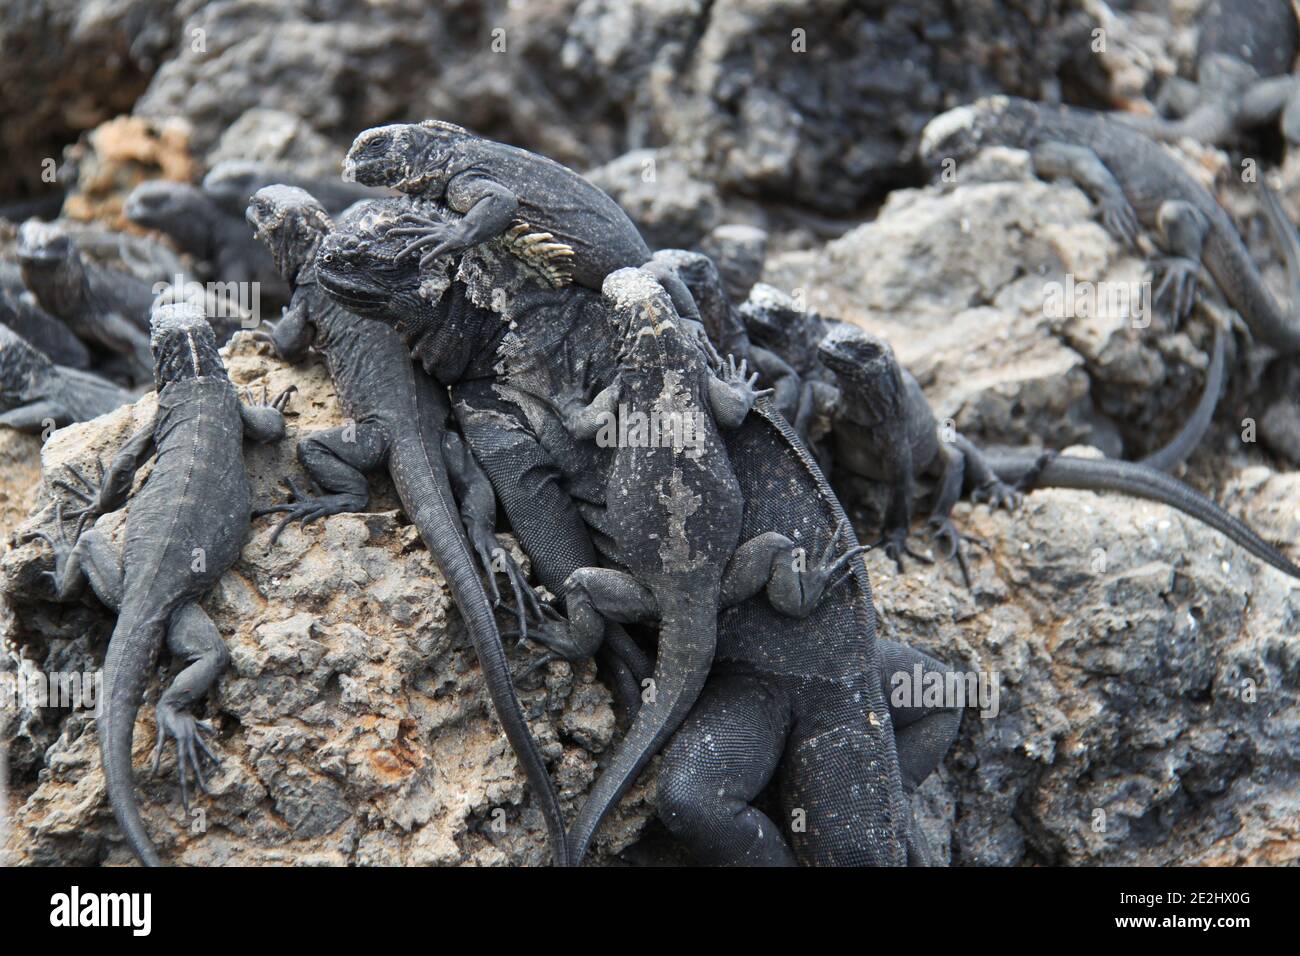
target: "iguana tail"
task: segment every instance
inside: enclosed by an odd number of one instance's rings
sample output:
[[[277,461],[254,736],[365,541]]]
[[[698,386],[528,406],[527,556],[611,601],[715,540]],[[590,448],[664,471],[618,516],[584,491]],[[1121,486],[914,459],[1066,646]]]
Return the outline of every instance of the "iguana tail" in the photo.
[[[1208,370],[1204,391],[1193,414],[1174,438],[1162,448],[1140,460],[1141,464],[1160,471],[1169,472],[1187,459],[1199,445],[1211,422],[1219,400],[1226,374],[1226,343],[1227,333],[1222,323],[1215,323],[1213,350]]]
[[[531,732],[518,699],[497,624],[478,572],[453,498],[442,457],[430,451],[439,447],[428,435],[419,444],[414,468],[407,461],[408,450],[405,446],[389,464],[402,502],[444,577],[463,619],[480,664],[492,705],[546,821],[555,866],[569,865],[564,821],[557,793],[550,779],[541,751]]]
[[[986,452],[987,461],[1002,480],[1011,483],[1023,482],[1024,489],[1048,487],[1071,488],[1096,491],[1114,491],[1163,503],[1175,508],[1222,533],[1256,557],[1292,577],[1300,578],[1300,569],[1243,522],[1225,511],[1213,501],[1177,479],[1141,464],[1110,459],[1096,459],[1027,451]]]
[[[710,600],[696,592],[686,597],[676,593],[670,598],[658,594],[662,615],[653,682],[641,707],[603,774],[592,789],[570,832],[569,839],[574,866],[580,863],[598,826],[632,784],[641,770],[679,727],[698,698],[708,676],[716,647],[718,603],[716,587]]]
[[[1265,221],[1285,263],[1292,299],[1290,310],[1283,310],[1266,286],[1244,243],[1233,229],[1211,228],[1205,239],[1205,250],[1202,260],[1230,302],[1238,311],[1256,339],[1286,355],[1300,353],[1300,238],[1275,193],[1261,181],[1259,185]]]
[[[166,617],[155,617],[145,620],[125,613],[119,620],[111,638],[104,664],[104,681],[97,719],[102,764],[109,801],[121,829],[142,864],[152,867],[160,866],[161,862],[144,826],[135,793],[132,763],[132,747],[135,719],[167,625]]]

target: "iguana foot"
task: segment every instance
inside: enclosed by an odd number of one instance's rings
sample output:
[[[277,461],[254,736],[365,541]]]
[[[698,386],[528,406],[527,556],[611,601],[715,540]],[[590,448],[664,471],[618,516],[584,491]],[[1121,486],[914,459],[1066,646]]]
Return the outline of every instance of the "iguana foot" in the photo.
[[[1153,266],[1153,273],[1164,273],[1153,298],[1157,304],[1166,298],[1166,293],[1172,293],[1171,306],[1171,314],[1175,322],[1179,323],[1190,314],[1195,301],[1199,271],[1199,263],[1185,257],[1168,257],[1156,261]]]
[[[811,613],[825,594],[835,588],[852,573],[851,562],[870,549],[866,546],[858,545],[836,556],[835,552],[841,540],[848,533],[850,526],[847,519],[843,519],[837,526],[816,564],[802,572],[800,579],[800,594],[797,606],[788,610],[782,608],[784,613],[796,612],[791,616],[805,616]]]
[[[363,510],[366,501],[354,495],[338,494],[314,496],[299,487],[292,478],[286,478],[282,481],[290,491],[291,501],[253,510],[251,517],[256,518],[275,513],[284,513],[285,517],[274,528],[268,546],[268,550],[275,545],[286,526],[297,519],[305,527],[309,522],[332,515]]]
[[[220,760],[209,748],[200,735],[200,731],[210,735],[216,733],[211,726],[195,719],[193,715],[164,701],[160,701],[156,709],[157,729],[157,740],[153,756],[153,773],[159,773],[163,751],[169,737],[175,740],[177,751],[177,769],[180,780],[180,793],[183,806],[188,812],[189,806],[189,775],[191,771],[200,790],[206,794],[208,790],[200,757],[206,757],[214,767],[220,765]]]
[[[546,658],[576,662],[589,658],[590,654],[578,644],[571,632],[569,620],[548,604],[541,604],[537,625],[529,631],[528,640],[545,648],[547,653],[532,665],[526,673],[549,662]]]
[[[885,554],[894,561],[900,573],[906,572],[903,557],[908,556],[924,564],[933,564],[933,558],[913,551],[908,543],[909,531],[906,527],[887,530],[877,542],[872,547],[883,547]]]
[[[79,518],[89,514],[97,515],[101,512],[99,504],[105,477],[105,469],[102,458],[96,456],[97,479],[92,482],[74,465],[70,463],[65,467],[77,481],[76,486],[63,479],[56,479],[51,483],[56,487],[70,494],[81,502],[85,506],[68,513],[68,517]]]
[[[290,385],[279,393],[273,400],[269,400],[269,387],[265,378],[262,383],[262,392],[260,400],[255,397],[251,386],[245,386],[244,391],[245,404],[255,407],[269,407],[281,412],[287,407],[290,398],[297,390],[297,385]]]
[[[399,226],[389,230],[389,235],[398,236],[412,236],[417,237],[396,254],[398,259],[431,246],[434,247],[421,255],[420,268],[427,268],[433,261],[446,254],[461,251],[466,245],[462,231],[457,223],[446,223],[415,215],[408,214],[399,218],[398,222],[407,221],[413,225]]]
[[[1100,203],[1100,216],[1103,226],[1118,240],[1131,249],[1136,246],[1140,227],[1138,218],[1131,204],[1122,195],[1104,200]]]
[[[995,478],[971,492],[970,499],[975,504],[987,503],[991,509],[1001,508],[1009,511],[1018,509],[1023,502],[1023,493],[999,479]]]
[[[966,556],[961,546],[964,540],[974,540],[968,538],[958,530],[950,517],[941,519],[932,519],[930,523],[932,536],[937,543],[946,542],[942,545],[944,558],[957,561],[967,590],[971,589],[971,577]]]
[[[529,637],[527,620],[530,612],[535,619],[542,619],[542,607],[522,570],[511,554],[502,547],[493,529],[471,523],[466,526],[467,534],[478,557],[488,584],[494,606],[499,606],[502,602],[501,594],[496,582],[496,573],[503,573],[509,582],[513,596],[520,638],[525,640]]]
[[[56,593],[60,592],[69,559],[88,522],[94,516],[88,513],[81,514],[74,533],[70,539],[64,529],[64,516],[61,503],[55,503],[55,519],[52,532],[38,529],[31,532],[26,536],[26,540],[38,539],[44,541],[50,548],[54,555],[55,561],[54,570],[42,572],[52,580]]]

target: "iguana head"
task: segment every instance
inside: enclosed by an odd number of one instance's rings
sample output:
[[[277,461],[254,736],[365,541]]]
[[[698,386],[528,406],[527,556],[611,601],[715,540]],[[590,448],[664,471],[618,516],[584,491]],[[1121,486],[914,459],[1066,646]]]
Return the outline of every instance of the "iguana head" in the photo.
[[[395,124],[368,129],[356,137],[344,161],[343,179],[370,186],[394,188],[409,195],[431,189],[440,194],[446,183],[442,181],[452,148],[458,143],[474,136],[462,127],[440,121],[430,120],[417,124]]]
[[[122,210],[127,219],[143,228],[159,230],[174,238],[184,251],[203,257],[209,254],[214,213],[213,202],[202,190],[192,184],[161,180],[142,182],[129,195]]]
[[[410,241],[410,237],[389,235],[400,215],[410,209],[405,200],[389,199],[360,202],[350,208],[321,242],[316,257],[317,281],[333,298],[350,311],[362,316],[383,319],[392,324],[396,314],[413,314],[429,305],[420,292],[421,280],[418,255],[398,256]]]
[[[685,347],[681,322],[666,291],[648,271],[636,268],[624,268],[611,273],[603,282],[602,291],[604,298],[611,303],[610,320],[620,341],[618,363],[626,371],[650,370],[674,367],[679,364],[678,357]]]
[[[5,325],[0,324],[0,408],[7,409],[23,404],[37,397],[39,380],[54,368],[47,356]]]
[[[748,334],[754,342],[791,359],[799,366],[803,366],[825,331],[825,323],[820,315],[802,306],[783,291],[759,282],[751,289],[749,297],[739,308],[739,313]]]
[[[955,108],[939,115],[930,121],[923,131],[919,148],[920,159],[932,169],[941,169],[947,161],[968,160],[986,146],[995,145],[1015,139],[1007,134],[1014,128],[1026,128],[1032,124],[1034,106],[1003,96],[995,96],[982,99],[973,104]]]
[[[901,369],[888,343],[855,326],[843,325],[834,328],[824,337],[818,347],[819,358],[836,375],[842,391],[852,401],[871,413],[873,418],[881,418],[895,411],[902,399]]]
[[[255,237],[270,249],[278,271],[286,279],[293,283],[303,267],[315,258],[319,244],[334,226],[323,206],[312,196],[300,188],[282,185],[270,185],[259,189],[249,201],[245,214],[246,221],[254,228]]]
[[[155,386],[160,392],[165,385],[182,380],[209,377],[227,378],[227,373],[218,351],[215,335],[199,304],[192,301],[168,301],[165,294],[154,304],[150,324],[150,345],[154,358]]]
[[[46,223],[36,219],[28,219],[19,229],[18,236],[17,253],[20,261],[25,268],[52,270],[75,257],[76,247],[64,229],[56,223]]]

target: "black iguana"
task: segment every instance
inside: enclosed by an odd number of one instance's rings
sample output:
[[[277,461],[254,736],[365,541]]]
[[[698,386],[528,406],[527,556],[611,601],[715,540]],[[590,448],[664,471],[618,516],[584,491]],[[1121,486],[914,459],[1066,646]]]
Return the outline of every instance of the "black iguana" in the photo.
[[[255,239],[240,210],[228,210],[198,187],[187,183],[156,180],[141,183],[127,197],[122,213],[136,225],[160,231],[172,239],[179,248],[203,263],[214,280],[229,283],[256,283],[262,307],[287,300],[288,289],[263,245]]]
[[[957,557],[969,585],[969,575],[949,513],[962,495],[1008,509],[1019,505],[1021,489],[1057,487],[1099,491],[1115,491],[1168,504],[1219,531],[1256,557],[1291,576],[1300,577],[1300,569],[1245,524],[1196,491],[1161,471],[1140,463],[1028,451],[992,453],[983,452],[958,433],[943,441],[933,414],[915,378],[898,364],[888,344],[851,325],[834,328],[819,345],[822,359],[838,376],[842,394],[836,426],[837,464],[850,473],[888,484],[890,502],[884,520],[886,551],[902,567],[903,553],[917,557],[906,546],[918,477],[933,474],[937,490],[929,513],[937,532],[950,538],[951,555]]]
[[[92,373],[58,365],[6,326],[0,324],[0,424],[28,433],[38,434],[50,426],[59,427],[93,418],[136,400],[139,396]]]
[[[661,766],[658,805],[671,830],[705,862],[901,863],[921,857],[898,767],[891,716],[885,700],[869,585],[861,561],[849,561],[847,585],[830,589],[805,620],[783,615],[762,595],[722,612],[712,673],[699,700],[667,748]],[[615,380],[618,347],[606,300],[579,286],[556,289],[521,260],[489,243],[422,271],[401,252],[404,237],[390,235],[404,204],[367,203],[353,209],[324,241],[317,259],[319,281],[342,305],[396,326],[425,368],[452,385],[453,408],[475,455],[491,479],[516,534],[546,587],[556,592],[578,568],[598,565],[591,539],[602,543],[600,523],[583,521],[605,505],[613,450],[575,440],[545,403],[531,400],[531,394],[594,396]],[[857,546],[838,502],[803,446],[765,398],[743,423],[723,436],[745,508],[738,540],[748,541],[770,532],[787,533],[809,551],[832,558]],[[807,827],[784,827],[753,804],[771,781],[786,820],[807,820]],[[937,755],[918,754],[916,765],[934,766]],[[951,740],[947,733],[929,733],[914,739]]]
[[[27,289],[21,275],[21,268],[15,263],[0,260],[0,323],[6,326],[47,356],[53,363],[83,370],[92,364],[89,350],[64,322],[41,308]]]
[[[152,313],[151,334],[158,402],[157,418],[130,438],[95,484],[73,469],[77,484],[57,483],[85,503],[78,529],[91,517],[115,510],[127,501],[136,471],[152,456],[154,469],[131,500],[121,557],[94,528],[70,541],[64,536],[62,507],[56,509],[54,532],[38,533],[55,550],[54,588],[61,600],[75,597],[88,582],[98,598],[119,615],[106,653],[97,725],[109,801],[130,845],[143,864],[157,866],[160,861],[143,825],[135,795],[131,759],[136,714],[163,642],[185,666],[157,702],[156,770],[168,737],[176,741],[182,801],[188,809],[188,775],[192,772],[200,789],[207,789],[199,755],[217,762],[198,732],[211,730],[189,712],[227,666],[230,656],[215,626],[197,602],[238,558],[250,524],[251,495],[243,458],[242,440],[279,441],[285,432],[282,410],[289,398],[289,389],[269,404],[244,404],[226,374],[211,328],[198,305],[160,303]]]
[[[101,267],[86,261],[66,232],[58,224],[29,220],[19,230],[17,249],[24,282],[44,310],[64,322],[80,339],[127,359],[130,377],[135,381],[147,381],[152,362],[149,351],[148,322],[155,296],[150,284],[128,273]]]
[[[1201,264],[1212,275],[1226,299],[1240,313],[1257,340],[1289,355],[1300,350],[1300,270],[1290,269],[1293,309],[1285,312],[1271,295],[1230,217],[1209,192],[1196,182],[1160,144],[1105,115],[1073,108],[1045,106],[1025,100],[998,96],[949,111],[932,120],[922,136],[921,155],[933,166],[970,159],[984,147],[998,145],[1029,150],[1039,175],[1069,177],[1090,193],[1100,207],[1103,224],[1122,241],[1134,244],[1140,224],[1156,231],[1168,256],[1159,266],[1165,272],[1155,297],[1171,294],[1174,317],[1182,318],[1192,309]],[[1284,250],[1297,244],[1294,227],[1278,233],[1279,222],[1269,220]]]
[[[521,572],[495,538],[496,499],[488,482],[447,422],[450,411],[444,389],[413,365],[405,345],[391,328],[347,311],[322,291],[316,281],[315,255],[320,241],[332,225],[324,208],[302,189],[279,185],[259,189],[248,206],[247,219],[270,249],[293,293],[289,310],[268,336],[280,357],[290,361],[302,360],[310,346],[323,355],[345,412],[354,423],[301,439],[296,449],[300,462],[327,495],[311,496],[289,481],[293,502],[258,510],[257,514],[286,513],[272,540],[290,519],[306,522],[334,514],[364,510],[370,496],[365,474],[386,466],[406,511],[438,565],[466,622],[495,710],[546,819],[557,865],[566,863],[565,830],[557,796],[515,694],[497,626],[472,559],[471,544],[496,592],[493,568],[499,563],[512,583],[523,628],[525,598],[536,605],[536,599]],[[453,485],[463,504],[456,512]]]
[[[579,862],[601,820],[683,720],[702,690],[714,656],[718,613],[766,589],[769,601],[785,615],[805,617],[863,549],[851,548],[836,555],[837,533],[816,566],[802,571],[793,540],[772,531],[739,543],[743,504],[739,485],[723,447],[722,429],[737,429],[760,396],[743,360],[738,367],[731,356],[720,377],[710,369],[707,357],[673,308],[663,288],[645,271],[623,268],[606,277],[603,291],[616,331],[619,364],[615,380],[586,404],[577,396],[538,396],[554,406],[569,434],[580,440],[604,441],[614,452],[605,480],[604,509],[587,511],[588,522],[598,527],[603,559],[612,566],[579,568],[562,588],[570,627],[557,641],[542,640],[572,661],[592,656],[605,631],[597,616],[623,623],[659,622],[653,699],[641,708],[571,829],[574,863]]]
[[[432,120],[417,124],[398,124],[368,129],[356,137],[344,161],[344,178],[370,186],[385,186],[423,199],[443,202],[461,218],[431,217],[410,209],[399,234],[416,237],[402,250],[404,255],[422,250],[422,264],[498,237],[557,286],[573,282],[598,291],[606,275],[622,267],[647,266],[667,289],[680,315],[698,320],[698,309],[680,279],[652,259],[651,252],[637,228],[617,202],[580,174],[546,157],[476,135],[455,124]]]

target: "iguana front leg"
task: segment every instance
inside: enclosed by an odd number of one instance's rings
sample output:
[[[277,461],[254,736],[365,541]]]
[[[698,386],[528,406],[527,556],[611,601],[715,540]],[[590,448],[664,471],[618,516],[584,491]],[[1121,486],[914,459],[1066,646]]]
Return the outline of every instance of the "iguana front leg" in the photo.
[[[1034,149],[1032,156],[1035,172],[1042,178],[1069,178],[1088,192],[1100,208],[1103,225],[1120,241],[1131,247],[1136,245],[1139,223],[1137,216],[1118,182],[1094,151],[1088,148],[1060,142],[1047,142]]]
[[[287,406],[291,395],[297,390],[295,386],[290,386],[282,391],[274,400],[268,401],[267,384],[263,382],[261,401],[254,399],[251,389],[245,389],[245,402],[240,403],[240,412],[245,438],[260,443],[267,444],[277,442],[285,438],[286,428],[283,411]]]
[[[447,183],[446,202],[454,210],[464,215],[457,221],[443,222],[426,217],[408,216],[402,219],[413,224],[392,229],[390,235],[407,235],[417,237],[400,252],[399,257],[427,249],[421,256],[421,268],[426,268],[432,262],[442,256],[455,253],[506,233],[520,208],[518,198],[510,189],[476,172],[465,172],[452,177]]]
[[[61,479],[56,480],[53,484],[81,500],[85,506],[71,513],[70,517],[79,517],[83,515],[98,516],[118,509],[125,503],[138,470],[154,454],[155,418],[133,434],[113,458],[106,473],[101,464],[97,483],[92,483],[73,466],[68,469],[78,483],[79,487]]]

